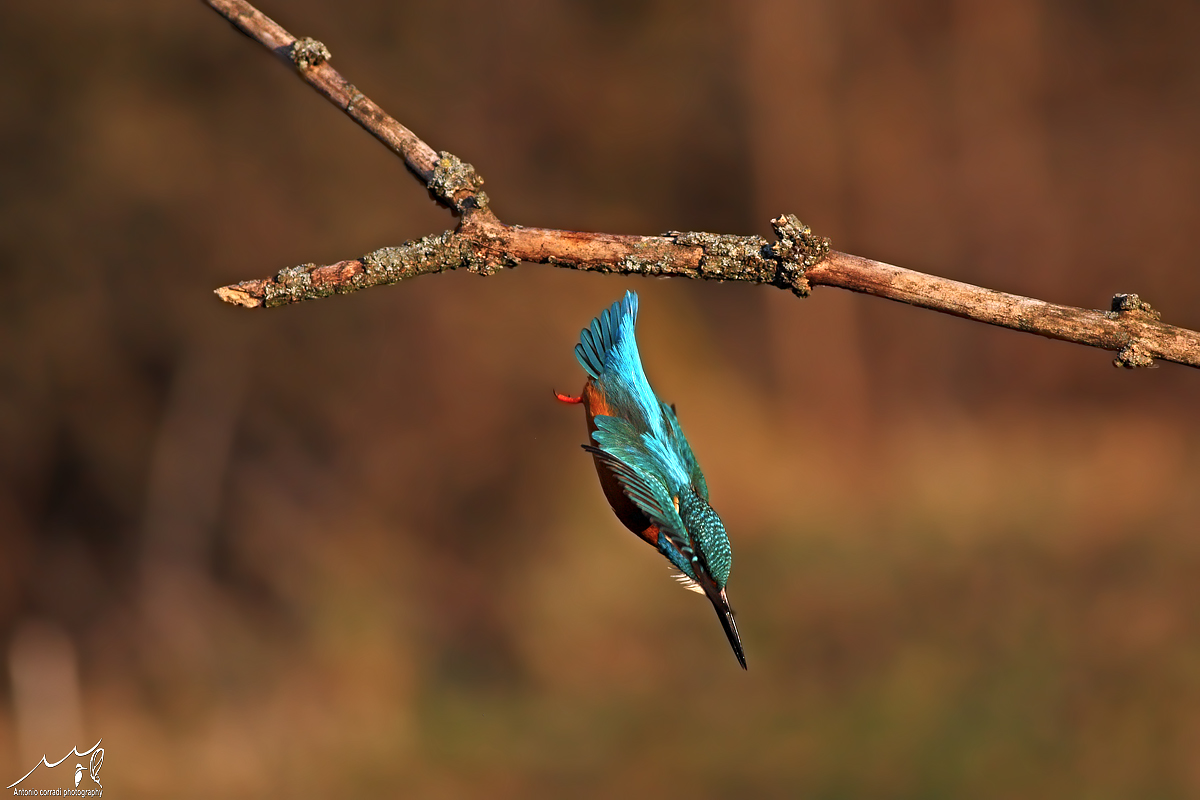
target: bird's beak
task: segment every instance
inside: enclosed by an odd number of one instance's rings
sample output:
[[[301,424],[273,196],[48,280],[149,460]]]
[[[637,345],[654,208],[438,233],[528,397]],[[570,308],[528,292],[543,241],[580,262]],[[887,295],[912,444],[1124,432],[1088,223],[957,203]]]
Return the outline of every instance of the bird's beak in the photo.
[[[742,668],[747,669],[744,653],[732,611],[728,603],[725,588],[716,593],[708,594],[710,600],[713,604],[729,642]]]

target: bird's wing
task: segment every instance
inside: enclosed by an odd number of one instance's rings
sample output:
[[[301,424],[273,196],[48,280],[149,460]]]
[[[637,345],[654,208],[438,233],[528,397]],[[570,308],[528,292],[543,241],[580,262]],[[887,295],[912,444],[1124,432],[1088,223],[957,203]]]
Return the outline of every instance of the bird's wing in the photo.
[[[678,554],[678,559],[671,553],[666,554],[679,568],[690,575],[695,573],[696,551],[670,501],[664,503],[665,491],[653,481],[647,481],[626,463],[599,448],[583,444],[584,449],[596,456],[614,473],[627,494],[657,527]]]
[[[701,498],[708,502],[709,497],[706,482],[702,472],[678,421],[674,405],[661,404],[663,416],[667,424],[667,433],[673,447],[688,474],[692,486]]]
[[[597,429],[592,436],[599,446],[583,446],[609,468],[617,478],[627,495],[660,530],[682,557],[686,564],[676,564],[687,572],[692,572],[697,559],[697,552],[679,514],[676,503],[668,484],[678,484],[683,476],[681,465],[669,463],[669,452],[650,434],[638,434],[627,421],[607,415],[599,415],[594,418]]]

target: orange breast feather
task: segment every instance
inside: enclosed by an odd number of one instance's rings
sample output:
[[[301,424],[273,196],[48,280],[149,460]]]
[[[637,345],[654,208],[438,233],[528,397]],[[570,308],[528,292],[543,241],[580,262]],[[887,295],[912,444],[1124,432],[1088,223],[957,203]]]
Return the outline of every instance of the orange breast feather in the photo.
[[[634,502],[626,496],[615,474],[598,458],[593,456],[594,462],[602,489],[616,516],[628,529],[637,534],[652,545],[657,546],[658,530]],[[611,411],[602,390],[590,377],[581,393],[585,407],[589,442],[593,442],[592,435],[596,430],[594,417],[598,415],[611,415]]]

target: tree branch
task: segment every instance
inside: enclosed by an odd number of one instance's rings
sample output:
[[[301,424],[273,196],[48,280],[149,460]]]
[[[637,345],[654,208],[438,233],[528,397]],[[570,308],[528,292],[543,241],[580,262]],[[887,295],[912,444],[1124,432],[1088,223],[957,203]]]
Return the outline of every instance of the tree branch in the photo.
[[[330,53],[320,41],[296,38],[244,0],[204,0],[229,21],[294,67],[301,77],[404,160],[409,170],[425,185],[435,200],[462,218],[456,229],[326,266],[308,264],[281,270],[272,278],[246,281],[215,290],[223,301],[247,307],[272,307],[395,282],[460,267],[484,276],[525,261],[587,271],[751,282],[777,286],[807,297],[811,286],[834,286],[990,324],[1118,352],[1115,366],[1147,367],[1157,358],[1200,368],[1200,333],[1162,323],[1158,313],[1134,294],[1115,294],[1110,311],[1086,310],[987,289],[832,250],[827,239],[817,236],[790,214],[771,221],[779,241],[771,243],[760,237],[674,231],[660,236],[622,235],[530,228],[502,223],[488,208],[488,198],[473,167],[449,153],[436,151],[360,92],[329,65]]]

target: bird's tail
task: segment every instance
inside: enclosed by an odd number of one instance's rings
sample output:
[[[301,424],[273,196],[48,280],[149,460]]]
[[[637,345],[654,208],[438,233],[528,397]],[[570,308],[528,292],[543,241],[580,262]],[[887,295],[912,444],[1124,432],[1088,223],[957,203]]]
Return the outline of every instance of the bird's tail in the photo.
[[[599,378],[604,369],[607,358],[620,341],[622,336],[632,336],[638,308],[638,298],[635,292],[627,291],[624,297],[593,319],[589,327],[581,331],[580,341],[575,348],[576,357],[583,369],[593,378]]]

